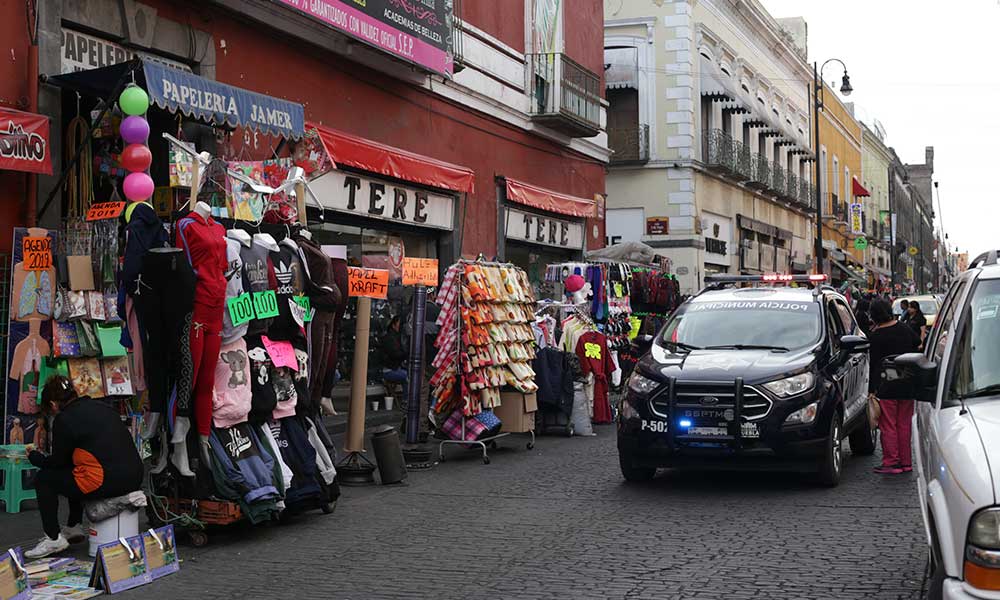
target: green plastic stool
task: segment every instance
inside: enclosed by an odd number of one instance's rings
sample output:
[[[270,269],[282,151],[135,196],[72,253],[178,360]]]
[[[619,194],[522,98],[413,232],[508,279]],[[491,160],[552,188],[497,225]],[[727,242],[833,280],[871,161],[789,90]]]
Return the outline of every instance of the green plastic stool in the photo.
[[[0,500],[4,501],[5,512],[10,513],[19,513],[22,501],[36,499],[36,493],[34,489],[23,489],[22,484],[24,473],[36,469],[26,458],[24,445],[8,445],[0,447],[0,469],[3,473],[3,489],[0,489]]]

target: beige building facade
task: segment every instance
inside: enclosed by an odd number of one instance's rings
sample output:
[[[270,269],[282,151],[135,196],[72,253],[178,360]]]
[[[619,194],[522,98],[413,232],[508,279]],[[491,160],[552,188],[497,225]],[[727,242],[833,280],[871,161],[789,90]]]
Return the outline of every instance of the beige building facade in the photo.
[[[607,180],[607,242],[643,241],[670,258],[684,293],[700,290],[708,273],[807,272],[811,266],[813,201],[809,87],[813,74],[806,62],[805,25],[800,19],[780,23],[769,15],[758,0],[633,0],[605,3],[605,55],[609,145],[614,151]]]
[[[864,235],[869,244],[863,256],[871,287],[879,288],[890,283],[890,273],[891,224],[889,198],[889,172],[893,157],[885,143],[886,132],[878,121],[873,121],[870,127],[863,122],[862,159],[862,183],[871,195],[863,199],[864,215]]]

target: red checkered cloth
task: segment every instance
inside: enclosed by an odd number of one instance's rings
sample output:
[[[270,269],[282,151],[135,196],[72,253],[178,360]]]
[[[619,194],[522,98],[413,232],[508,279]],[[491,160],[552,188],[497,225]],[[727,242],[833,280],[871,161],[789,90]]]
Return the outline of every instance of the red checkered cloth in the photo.
[[[441,428],[444,433],[451,439],[465,441],[475,441],[487,430],[485,424],[474,418],[465,418],[462,413],[462,409],[460,408],[452,412]],[[465,424],[463,436],[463,420]]]
[[[435,301],[443,309],[437,321],[439,326],[443,326],[442,317],[449,312],[448,308],[457,307],[457,301],[461,286],[461,279],[459,275],[463,268],[461,264],[455,264],[448,268],[444,276],[442,283]]]

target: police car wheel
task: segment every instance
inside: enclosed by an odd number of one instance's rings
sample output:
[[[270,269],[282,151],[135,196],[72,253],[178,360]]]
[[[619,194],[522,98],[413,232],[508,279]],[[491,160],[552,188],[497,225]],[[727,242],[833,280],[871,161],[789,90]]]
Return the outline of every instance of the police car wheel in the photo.
[[[657,469],[650,467],[635,467],[632,457],[628,454],[623,452],[619,452],[619,461],[622,474],[626,481],[634,482],[651,480],[655,475]]]
[[[835,413],[831,419],[829,433],[825,452],[819,466],[818,477],[821,484],[830,487],[838,486],[841,477],[843,456],[842,441],[842,417],[841,413]]]
[[[852,454],[860,456],[870,456],[874,454],[877,446],[877,430],[871,427],[865,415],[864,422],[855,429],[849,436],[850,446]]]

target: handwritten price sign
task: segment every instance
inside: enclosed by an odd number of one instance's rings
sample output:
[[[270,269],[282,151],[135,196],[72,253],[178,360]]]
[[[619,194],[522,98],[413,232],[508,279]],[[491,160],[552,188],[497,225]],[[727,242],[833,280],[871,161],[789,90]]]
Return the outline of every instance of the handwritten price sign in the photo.
[[[23,266],[26,271],[46,271],[52,268],[52,259],[51,238],[47,237],[25,237],[22,241]]]
[[[353,267],[348,267],[348,280],[349,296],[354,297],[366,297],[376,299],[386,299],[389,279],[389,270],[373,269]]]
[[[237,297],[230,299],[227,303],[230,316],[233,325],[238,326],[250,321],[255,317],[255,313],[251,294],[245,293]]]
[[[430,287],[436,287],[438,284],[438,259],[412,258],[407,257],[403,259],[403,274],[402,279],[403,285],[424,285]]]
[[[123,200],[116,202],[105,202],[93,204],[88,210],[86,216],[86,221],[92,221],[118,218],[124,211],[126,204]]]
[[[252,295],[253,306],[257,319],[276,317],[279,313],[276,294],[274,290],[268,290],[261,292],[254,292]]]

